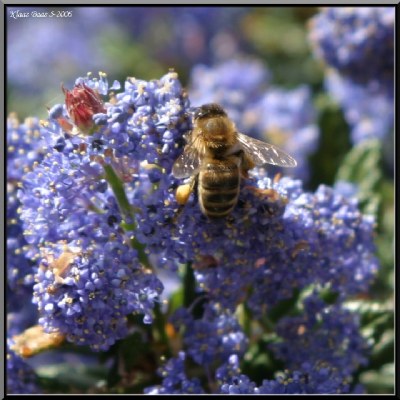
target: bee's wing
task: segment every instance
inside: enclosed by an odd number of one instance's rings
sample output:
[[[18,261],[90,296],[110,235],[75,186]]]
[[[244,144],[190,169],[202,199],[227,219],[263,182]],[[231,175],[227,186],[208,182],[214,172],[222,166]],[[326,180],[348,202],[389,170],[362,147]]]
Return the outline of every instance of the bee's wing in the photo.
[[[279,166],[284,167],[294,167],[298,164],[295,159],[286,153],[275,146],[271,144],[252,138],[242,133],[237,132],[237,138],[242,148],[246,153],[251,160],[257,165],[270,164]]]
[[[173,176],[178,179],[185,178],[192,176],[197,174],[200,168],[201,161],[203,157],[204,149],[201,147],[195,145],[197,144],[193,142],[189,142],[185,147],[183,153],[178,157],[173,166],[172,171]]]

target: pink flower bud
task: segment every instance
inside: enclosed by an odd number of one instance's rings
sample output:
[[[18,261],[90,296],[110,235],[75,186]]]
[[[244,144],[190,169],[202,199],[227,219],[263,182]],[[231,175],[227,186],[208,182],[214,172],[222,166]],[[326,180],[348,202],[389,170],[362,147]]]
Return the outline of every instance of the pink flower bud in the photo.
[[[75,125],[82,131],[89,131],[93,127],[94,123],[92,118],[94,114],[105,112],[104,104],[97,92],[83,83],[79,83],[70,91],[66,89],[62,86],[63,93],[65,94],[65,102],[69,116]]]

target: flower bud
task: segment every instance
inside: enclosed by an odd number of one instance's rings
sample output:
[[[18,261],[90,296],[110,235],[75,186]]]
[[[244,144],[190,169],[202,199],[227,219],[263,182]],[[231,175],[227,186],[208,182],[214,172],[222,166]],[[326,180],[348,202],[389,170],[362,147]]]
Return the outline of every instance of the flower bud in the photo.
[[[103,101],[101,99],[99,93],[82,83],[78,83],[71,91],[67,90],[62,86],[63,93],[65,94],[65,102],[69,116],[75,125],[83,132],[89,132],[94,126],[93,115],[106,112]]]

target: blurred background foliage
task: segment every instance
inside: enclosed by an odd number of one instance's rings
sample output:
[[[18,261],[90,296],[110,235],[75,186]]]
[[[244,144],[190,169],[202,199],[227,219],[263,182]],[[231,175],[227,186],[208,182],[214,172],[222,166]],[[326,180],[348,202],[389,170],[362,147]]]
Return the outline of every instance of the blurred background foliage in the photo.
[[[382,138],[353,145],[350,135],[351,128],[341,107],[324,89],[324,65],[313,56],[307,33],[308,22],[319,10],[315,7],[63,7],[62,10],[72,11],[72,18],[7,18],[7,113],[16,112],[21,120],[31,115],[46,119],[48,107],[64,101],[60,86],[62,81],[67,88],[72,88],[76,78],[89,72],[106,71],[110,82],[115,79],[123,83],[127,75],[147,80],[158,78],[172,68],[177,71],[182,83],[190,90],[192,69],[199,64],[211,66],[239,57],[251,57],[259,60],[270,71],[270,84],[289,89],[305,84],[310,87],[320,135],[317,147],[308,157],[310,175],[306,187],[312,191],[320,184],[335,185],[342,181],[352,182],[358,186],[357,194],[363,211],[377,216],[376,244],[381,268],[370,293],[363,298],[355,299],[354,306],[361,309],[364,333],[375,343],[370,365],[359,372],[359,381],[365,385],[368,393],[393,393],[393,358],[394,348],[393,294],[394,280],[394,237],[393,130]],[[64,363],[58,362],[45,368],[36,368],[43,385],[53,391],[54,377],[70,387],[87,388],[105,374],[103,369],[91,364],[82,366],[86,371],[78,375],[74,370],[75,382],[68,381],[73,378]],[[40,8],[17,7],[23,11],[32,11]],[[149,352],[142,345],[139,357]],[[60,9],[52,7],[39,10],[49,12]],[[139,339],[135,335],[132,339],[136,349]]]
[[[264,61],[273,74],[274,82],[289,88],[306,82],[317,89],[322,85],[323,69],[311,56],[307,39],[306,22],[318,10],[313,7],[286,8],[276,7],[263,8],[253,7],[130,7],[67,7],[72,13],[72,18],[45,18],[7,19],[7,57],[8,111],[16,111],[21,118],[31,115],[47,116],[46,106],[62,99],[59,87],[62,81],[67,87],[72,87],[77,76],[85,76],[88,71],[94,72],[105,71],[111,79],[124,81],[127,76],[134,76],[143,79],[155,79],[170,68],[176,69],[184,86],[189,83],[191,68],[198,63],[212,64],[243,54],[257,57]],[[47,13],[61,8],[39,8]],[[23,7],[27,12],[38,9]]]

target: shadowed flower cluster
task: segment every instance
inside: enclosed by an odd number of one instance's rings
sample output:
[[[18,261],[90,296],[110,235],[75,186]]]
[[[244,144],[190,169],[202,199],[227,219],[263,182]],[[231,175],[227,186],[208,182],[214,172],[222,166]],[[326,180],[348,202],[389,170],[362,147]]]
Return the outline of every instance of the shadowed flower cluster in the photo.
[[[382,90],[387,90],[389,94],[393,95],[394,64],[394,25],[395,11],[394,7],[326,7],[310,21],[310,39],[317,56],[323,60],[330,66],[336,69],[344,76],[359,84],[364,84],[375,82],[381,86]]]
[[[193,384],[197,385],[197,393],[202,393],[206,388],[200,386],[197,378],[189,378],[183,365],[184,361],[192,360],[204,368],[208,377],[207,388],[211,393],[232,394],[336,394],[360,391],[360,387],[352,385],[352,375],[361,365],[365,365],[368,346],[360,334],[358,317],[341,306],[330,306],[325,304],[315,292],[299,303],[298,316],[282,318],[276,325],[277,340],[267,348],[263,349],[264,352],[272,351],[277,358],[284,362],[286,370],[276,373],[275,379],[264,379],[259,386],[241,371],[239,361],[247,347],[245,335],[238,335],[232,323],[236,319],[232,316],[227,318],[221,314],[213,323],[209,320],[211,308],[207,309],[203,317],[195,322],[184,310],[178,310],[173,322],[185,331],[185,343],[186,351],[180,351],[178,358],[172,358],[158,371],[162,381],[160,385],[147,388],[144,393],[193,393]],[[204,358],[209,350],[214,357]],[[227,349],[227,353],[217,353],[223,348]],[[231,330],[231,334],[226,336],[226,329]],[[219,328],[214,334],[214,326]],[[228,343],[235,344],[229,348]]]

